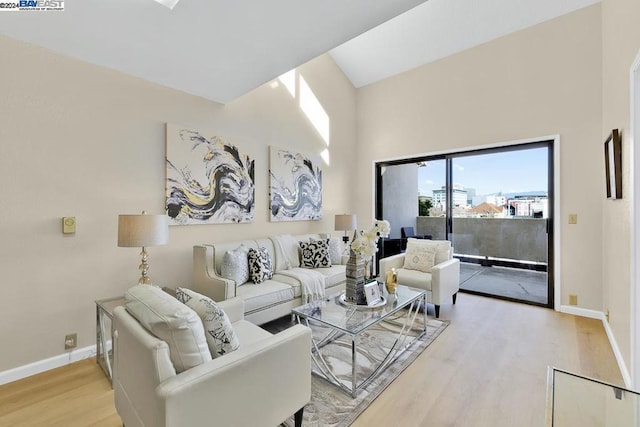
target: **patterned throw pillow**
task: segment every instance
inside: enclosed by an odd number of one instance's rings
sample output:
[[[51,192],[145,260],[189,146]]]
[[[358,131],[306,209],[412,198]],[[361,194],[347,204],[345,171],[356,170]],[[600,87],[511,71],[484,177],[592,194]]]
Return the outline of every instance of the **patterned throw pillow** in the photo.
[[[248,252],[248,261],[251,280],[255,283],[258,284],[273,277],[273,268],[271,258],[267,248],[261,247],[257,250],[251,247]]]
[[[447,240],[437,240],[421,239],[409,238],[407,241],[407,247],[415,245],[431,247],[435,248],[436,252],[434,264],[437,265],[450,259],[451,242]]]
[[[414,244],[412,246],[411,242],[408,242],[404,260],[404,269],[416,270],[428,273],[435,264],[436,249],[434,246],[430,246]]]
[[[250,280],[249,279],[248,248],[242,244],[237,248],[224,253],[221,265],[221,274],[223,278],[232,280],[239,286]]]
[[[176,289],[176,298],[181,302],[195,311],[202,320],[205,331],[206,340],[212,357],[215,358],[235,350],[239,347],[239,340],[226,313],[212,299],[188,289],[180,287]]]
[[[332,264],[340,265],[342,262],[342,255],[341,244],[342,244],[341,240],[334,238],[330,238],[329,243],[329,256]]]
[[[312,240],[309,242],[300,242],[301,254],[301,267],[306,268],[327,268],[332,266],[329,254],[329,239],[324,239],[322,240]]]

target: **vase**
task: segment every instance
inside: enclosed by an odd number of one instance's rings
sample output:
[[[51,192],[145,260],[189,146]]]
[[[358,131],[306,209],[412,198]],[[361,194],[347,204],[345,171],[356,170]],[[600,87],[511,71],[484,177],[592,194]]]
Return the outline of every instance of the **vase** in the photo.
[[[397,286],[397,274],[395,268],[393,268],[393,269],[387,272],[385,279],[385,286],[389,294],[395,294]]]
[[[351,250],[350,256],[346,266],[346,286],[345,297],[347,302],[360,305],[366,305],[366,298],[364,293],[365,273],[365,260],[356,254]]]

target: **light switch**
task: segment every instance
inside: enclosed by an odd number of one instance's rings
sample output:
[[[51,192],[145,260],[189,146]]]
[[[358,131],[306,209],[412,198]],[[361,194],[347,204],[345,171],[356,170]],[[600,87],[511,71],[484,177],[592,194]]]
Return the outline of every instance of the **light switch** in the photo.
[[[63,234],[74,234],[76,231],[76,218],[74,217],[63,217],[62,220],[63,230]]]
[[[568,223],[571,224],[577,224],[578,219],[577,214],[569,214],[569,219]]]

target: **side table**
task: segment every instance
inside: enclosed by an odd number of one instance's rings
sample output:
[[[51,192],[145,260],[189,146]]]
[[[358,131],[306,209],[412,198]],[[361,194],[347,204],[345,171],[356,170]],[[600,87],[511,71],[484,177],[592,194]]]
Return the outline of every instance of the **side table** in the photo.
[[[111,382],[112,380],[113,346],[112,341],[114,332],[113,319],[113,312],[116,307],[125,305],[125,300],[124,296],[106,299],[96,300],[96,362],[100,365]]]

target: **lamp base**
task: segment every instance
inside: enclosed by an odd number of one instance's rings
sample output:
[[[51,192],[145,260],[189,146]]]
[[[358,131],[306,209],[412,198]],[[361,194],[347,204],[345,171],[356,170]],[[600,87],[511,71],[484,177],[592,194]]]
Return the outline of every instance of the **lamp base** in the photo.
[[[151,285],[151,280],[148,275],[149,265],[147,261],[148,257],[148,254],[145,247],[142,247],[141,256],[141,264],[139,265],[139,269],[141,272],[141,276],[138,282],[139,285]]]

